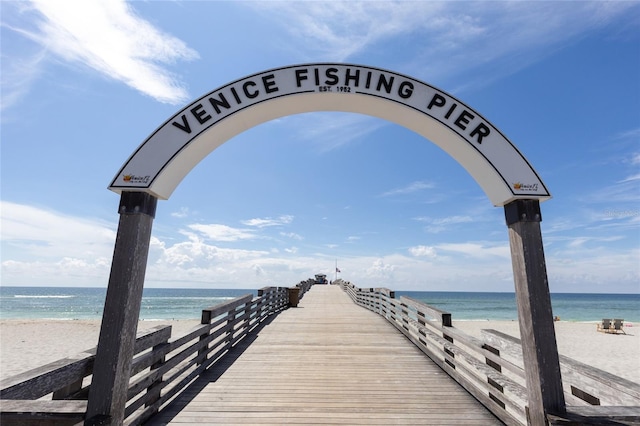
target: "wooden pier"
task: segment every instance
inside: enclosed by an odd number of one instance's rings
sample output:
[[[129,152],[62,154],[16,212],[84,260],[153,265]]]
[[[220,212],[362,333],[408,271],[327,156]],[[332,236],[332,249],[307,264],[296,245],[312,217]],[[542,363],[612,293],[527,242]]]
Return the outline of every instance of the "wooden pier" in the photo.
[[[530,419],[523,349],[519,340],[494,330],[484,330],[480,340],[452,326],[452,314],[383,288],[359,288],[340,279],[331,286],[314,284],[313,278],[291,287],[268,287],[202,310],[201,322],[185,334],[173,335],[171,326],[161,325],[137,334],[126,385],[124,418],[90,414],[91,399],[99,399],[105,390],[95,385],[95,348],[0,381],[0,422],[3,426],[26,425],[63,425],[270,424],[372,425],[376,424],[539,425],[640,424],[640,385],[565,357],[560,357],[565,400],[570,403],[565,414],[548,413],[543,423]]]
[[[340,424],[371,425],[378,424],[481,425],[502,424],[482,405],[452,379],[384,318],[358,306],[338,286],[316,285],[308,292],[297,307],[282,312],[254,335],[234,348],[220,365],[216,365],[197,380],[171,405],[154,417],[150,425],[174,424]]]

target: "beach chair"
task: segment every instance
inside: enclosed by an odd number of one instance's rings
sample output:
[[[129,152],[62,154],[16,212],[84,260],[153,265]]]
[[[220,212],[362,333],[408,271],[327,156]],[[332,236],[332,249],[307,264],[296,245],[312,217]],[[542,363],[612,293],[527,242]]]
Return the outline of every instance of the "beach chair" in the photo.
[[[611,319],[602,319],[601,323],[597,325],[597,331],[601,332],[610,333],[612,329]]]
[[[618,332],[622,332],[623,334],[627,334],[626,333],[623,328],[624,324],[623,325],[624,320],[622,319],[614,319],[613,322],[613,327],[612,329],[614,333],[618,334]]]

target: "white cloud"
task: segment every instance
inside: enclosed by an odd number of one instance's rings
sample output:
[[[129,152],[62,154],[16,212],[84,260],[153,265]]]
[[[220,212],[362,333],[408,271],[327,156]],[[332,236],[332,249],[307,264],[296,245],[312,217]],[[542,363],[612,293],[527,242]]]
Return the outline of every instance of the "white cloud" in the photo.
[[[303,240],[304,238],[300,235],[292,232],[286,233],[285,232],[281,232],[280,235],[291,239],[299,240]]]
[[[16,57],[9,61],[3,58],[2,72],[0,76],[2,91],[2,102],[0,102],[0,106],[3,111],[9,109],[26,95],[34,81],[41,75],[41,65],[46,56],[43,50],[42,50],[30,56],[26,57]]]
[[[337,112],[315,112],[311,114],[301,114],[284,118],[277,122],[296,129],[296,137],[301,140],[307,140],[314,144],[319,153],[326,153],[338,149],[354,141],[363,140],[368,135],[374,133],[379,129],[388,124],[388,122],[372,117],[358,114]]]
[[[640,250],[636,249],[625,251],[614,251],[607,247],[586,248],[579,245],[573,245],[568,250],[556,251],[547,256],[547,267],[551,291],[563,292],[606,292],[608,288],[615,288],[617,292],[625,293],[629,292],[640,293],[640,267],[638,261],[640,257]],[[611,286],[615,283],[615,287]]]
[[[178,211],[172,212],[171,215],[173,217],[180,218],[184,218],[188,216],[190,212],[189,208],[187,207],[181,207]]]
[[[277,218],[269,218],[271,217],[263,218],[256,218],[247,220],[240,222],[245,225],[260,228],[268,227],[273,226],[279,226],[291,223],[293,221],[294,217],[290,215],[283,215]]]
[[[291,34],[291,50],[304,46],[310,57],[331,61],[344,61],[362,54],[373,46],[382,46],[389,40],[401,40],[405,37],[411,37],[413,48],[409,57],[396,56],[398,61],[405,61],[411,74],[429,76],[430,81],[470,72],[482,67],[491,68],[475,78],[466,79],[468,87],[509,74],[524,67],[576,39],[585,32],[607,25],[614,19],[635,6],[634,2],[559,2],[545,3],[545,8],[536,2],[420,2],[396,1],[374,2],[351,1],[345,2],[253,2],[244,4],[277,22]]]
[[[341,61],[361,51],[374,42],[386,37],[409,32],[424,24],[420,22],[442,8],[439,3],[429,2],[346,2],[333,1],[329,2],[255,2],[250,6],[279,21],[298,39],[317,48],[323,57]]]
[[[610,185],[605,186],[589,194],[585,198],[585,202],[605,204],[609,206],[606,210],[617,210],[629,208],[637,208],[640,198],[640,192],[638,189],[638,180],[636,176],[629,176],[628,178]]]
[[[0,240],[2,244],[2,281],[4,285],[41,285],[62,286],[73,285],[79,282],[86,286],[105,285],[108,280],[109,269],[115,241],[115,225],[98,220],[90,220],[36,207],[0,200],[1,229]]]
[[[594,242],[598,243],[603,242],[612,242],[620,240],[624,238],[621,236],[611,236],[607,237],[566,237],[567,243],[567,247],[573,248],[580,247],[590,242]]]
[[[7,258],[7,254],[22,252],[27,252],[38,257],[51,258],[57,257],[63,254],[72,258],[93,258],[111,256],[115,239],[114,224],[107,223],[96,220],[89,220],[31,206],[5,201],[0,201],[0,209],[2,229],[1,241],[9,250],[4,250],[3,258]]]
[[[461,255],[466,257],[477,258],[498,257],[510,259],[510,248],[508,244],[482,243],[467,242],[465,243],[445,243],[436,245],[437,249],[457,255]]]
[[[616,135],[614,139],[625,140],[637,141],[640,137],[640,128],[635,128],[630,130],[622,132],[617,135]],[[635,155],[640,155],[640,153],[639,153]]]
[[[36,28],[22,28],[19,32],[43,46],[47,51],[70,63],[83,65],[95,70],[107,78],[117,80],[163,103],[178,104],[190,98],[183,84],[165,66],[177,61],[198,59],[198,53],[189,47],[182,41],[162,31],[137,15],[131,6],[123,0],[67,0],[63,1],[31,0],[31,6],[41,14],[36,21]]]
[[[249,240],[259,238],[251,229],[245,229],[233,228],[226,225],[218,224],[192,224],[187,226],[193,230],[197,231],[209,239],[215,241],[222,241],[231,242],[241,240]]]
[[[375,259],[372,264],[366,270],[366,274],[369,279],[382,280],[387,280],[391,278],[394,272],[397,268],[397,266],[392,264],[386,263],[384,259]]]
[[[619,182],[619,183],[623,183],[636,181],[640,180],[640,173],[638,174],[632,175],[627,177]]]
[[[249,238],[255,237],[254,233],[229,227],[204,225],[203,230],[190,229],[169,238],[152,237],[145,286],[240,288],[258,288],[268,285],[290,285],[321,272],[333,277],[336,256],[305,252],[303,248],[291,247],[281,250],[253,250],[240,247],[243,235]],[[115,224],[71,216],[40,208],[3,201],[0,207],[2,218],[2,285],[107,286],[115,236]],[[514,291],[508,242],[482,241],[446,243],[410,247],[404,254],[391,252],[374,256],[364,253],[357,256],[337,255],[344,278],[361,287],[386,287],[397,290]],[[622,292],[638,292],[640,279],[639,253],[637,248],[625,250],[608,243],[618,240],[615,234],[603,237],[574,238],[558,236],[552,250],[547,250],[547,268],[552,291],[602,292],[609,283],[616,283],[616,290]],[[237,243],[237,247],[220,247],[208,241],[210,236]]]
[[[409,253],[414,256],[417,257],[423,257],[436,258],[437,256],[436,248],[427,246],[421,245],[413,247],[409,248]]]
[[[421,181],[417,181],[411,183],[406,186],[399,188],[393,189],[385,192],[380,195],[381,197],[385,197],[401,195],[405,195],[421,191],[428,189],[432,189],[436,186],[432,183]]]
[[[26,261],[2,260],[2,279],[3,285],[12,286],[54,286],[65,287],[72,286],[93,287],[98,286],[105,287],[108,282],[111,259],[106,257],[94,258],[62,257],[56,260],[32,260]]]
[[[222,248],[209,244],[194,234],[190,234],[187,241],[179,242],[169,246],[157,239],[153,239],[150,251],[155,259],[153,263],[156,264],[175,265],[189,267],[201,267],[205,268],[209,265],[216,262],[224,263],[251,260],[268,255],[267,251]]]
[[[441,218],[417,217],[415,220],[428,223],[426,227],[426,231],[432,233],[439,233],[449,229],[455,225],[463,223],[470,223],[475,221],[471,216],[454,215],[452,216]]]
[[[265,276],[266,274],[266,273],[262,267],[260,265],[254,264],[251,269],[254,271],[256,276]]]
[[[464,216],[457,215],[453,216],[437,219],[432,220],[431,223],[435,225],[448,225],[453,224],[473,222],[473,218],[469,216]]]

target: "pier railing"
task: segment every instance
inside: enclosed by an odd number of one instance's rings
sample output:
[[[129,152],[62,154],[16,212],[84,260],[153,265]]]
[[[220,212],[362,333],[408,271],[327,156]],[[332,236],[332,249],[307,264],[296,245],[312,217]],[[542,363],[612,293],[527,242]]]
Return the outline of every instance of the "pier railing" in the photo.
[[[142,333],[138,333],[128,389],[125,424],[141,424],[174,398],[189,384],[204,372],[215,367],[225,354],[268,318],[288,308],[291,301],[295,304],[314,283],[313,278],[289,288],[283,287],[268,287],[258,290],[258,297],[248,294],[218,305],[202,310],[201,322],[185,335],[171,339],[171,326],[160,325]],[[109,424],[109,419],[85,419],[88,397],[91,391],[91,379],[96,351],[95,347],[70,358],[63,359],[0,381],[0,425],[72,425],[85,421],[89,424]]]
[[[482,330],[482,339],[471,336],[452,326],[451,314],[408,297],[402,296],[396,299],[395,292],[385,288],[359,288],[352,284],[339,279],[333,283],[339,285],[355,303],[384,317],[397,328],[425,354],[507,425],[527,425],[527,393],[520,340],[494,330]],[[616,421],[640,422],[640,385],[564,356],[560,356],[561,371],[568,412],[566,416],[549,416],[549,424],[628,424],[609,422]]]

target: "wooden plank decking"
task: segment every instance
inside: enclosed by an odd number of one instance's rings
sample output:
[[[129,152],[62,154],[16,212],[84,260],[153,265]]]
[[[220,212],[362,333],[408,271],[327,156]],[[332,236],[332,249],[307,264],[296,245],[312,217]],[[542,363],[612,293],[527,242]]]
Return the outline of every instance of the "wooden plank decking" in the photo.
[[[180,398],[152,419],[151,425],[180,424],[321,424],[387,425],[391,424],[454,425],[489,425],[502,423],[472,397],[383,318],[354,304],[338,286],[313,286],[297,307],[283,312],[231,352],[226,361],[194,382]]]

